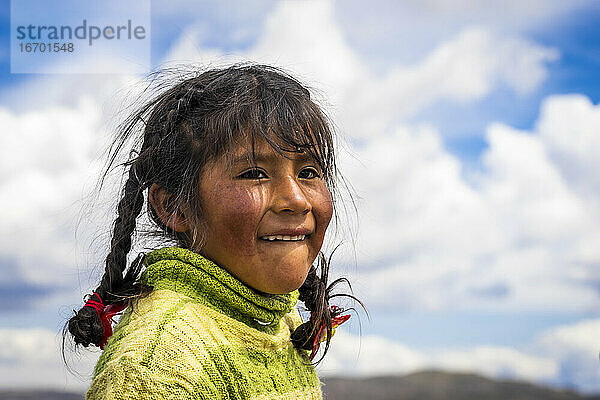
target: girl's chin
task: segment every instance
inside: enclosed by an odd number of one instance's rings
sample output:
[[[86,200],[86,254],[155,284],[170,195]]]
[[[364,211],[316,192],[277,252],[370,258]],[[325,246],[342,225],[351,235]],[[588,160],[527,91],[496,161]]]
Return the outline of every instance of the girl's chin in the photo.
[[[260,285],[257,289],[265,293],[272,294],[286,294],[294,291],[300,288],[304,282],[308,273],[310,266],[307,267],[305,263],[292,268],[284,268],[272,271]]]

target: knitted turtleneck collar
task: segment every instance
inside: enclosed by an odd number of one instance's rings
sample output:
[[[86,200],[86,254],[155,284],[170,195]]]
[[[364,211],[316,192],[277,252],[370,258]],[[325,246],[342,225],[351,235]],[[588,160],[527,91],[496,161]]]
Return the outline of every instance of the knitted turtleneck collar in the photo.
[[[168,289],[182,293],[202,303],[250,326],[265,332],[275,332],[282,317],[293,309],[299,294],[297,290],[288,294],[274,295],[258,292],[247,286],[215,263],[192,251],[177,247],[165,247],[153,251],[147,254],[144,261],[146,268],[141,277],[141,282],[148,285],[153,286],[154,290]]]

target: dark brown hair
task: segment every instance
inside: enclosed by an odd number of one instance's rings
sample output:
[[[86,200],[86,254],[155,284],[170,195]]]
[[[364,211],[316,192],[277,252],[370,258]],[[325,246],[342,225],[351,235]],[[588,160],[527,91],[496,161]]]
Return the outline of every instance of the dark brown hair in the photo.
[[[248,134],[254,147],[256,135],[263,138],[281,155],[291,152],[306,151],[315,159],[323,173],[323,177],[333,199],[333,206],[336,211],[338,173],[335,162],[334,139],[330,123],[320,108],[311,98],[309,91],[293,77],[279,69],[267,65],[241,64],[225,68],[195,73],[162,91],[127,118],[119,128],[117,136],[112,144],[106,170],[102,178],[102,182],[125,144],[133,139],[135,145],[127,161],[122,164],[128,171],[121,198],[117,207],[118,214],[113,227],[110,250],[106,258],[104,275],[95,291],[106,305],[122,303],[147,293],[151,288],[139,286],[142,254],[127,269],[127,258],[132,246],[132,236],[136,231],[136,221],[145,203],[145,192],[154,182],[164,188],[171,196],[170,212],[175,212],[183,206],[188,208],[196,220],[190,226],[202,226],[202,206],[198,196],[198,181],[206,164],[223,156],[228,157],[235,141]],[[331,336],[331,320],[339,311],[330,311],[329,304],[332,286],[346,279],[342,278],[327,287],[329,263],[321,251],[317,260],[318,266],[311,267],[308,277],[300,289],[300,298],[311,312],[311,318],[291,335],[296,348],[308,348],[312,343],[319,327],[324,324],[328,332],[325,353],[328,349]],[[99,344],[105,334],[98,314],[92,307],[82,307],[68,322],[68,329],[77,345]],[[147,212],[161,234],[183,248],[200,249],[203,243],[203,228],[196,232],[178,232],[171,229],[160,219],[148,201]]]

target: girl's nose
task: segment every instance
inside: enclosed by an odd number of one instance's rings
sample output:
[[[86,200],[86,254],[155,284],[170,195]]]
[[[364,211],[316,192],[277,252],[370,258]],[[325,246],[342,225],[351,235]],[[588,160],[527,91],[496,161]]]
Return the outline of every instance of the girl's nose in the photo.
[[[273,208],[277,213],[286,212],[297,214],[307,214],[311,209],[311,205],[306,195],[296,180],[292,177],[289,176],[282,179],[278,185],[275,188]]]

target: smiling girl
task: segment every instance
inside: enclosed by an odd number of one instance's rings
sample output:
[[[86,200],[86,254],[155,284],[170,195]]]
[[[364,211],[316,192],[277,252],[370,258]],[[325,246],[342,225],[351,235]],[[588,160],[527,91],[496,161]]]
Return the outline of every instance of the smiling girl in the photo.
[[[334,210],[337,177],[332,134],[327,120],[300,82],[272,66],[238,65],[229,68],[210,70],[184,80],[159,94],[126,120],[117,138],[109,167],[127,141],[139,133],[141,146],[125,164],[129,169],[114,228],[104,276],[83,307],[67,323],[76,344],[98,346],[104,349],[95,369],[87,399],[321,399],[320,384],[311,362],[324,339],[326,352],[335,326],[345,320],[341,308],[328,305],[332,287],[344,278],[327,285],[328,261],[320,250]],[[175,244],[139,254],[127,269],[127,261],[138,217],[144,205],[165,239]],[[299,299],[312,314],[305,323],[294,306]],[[112,335],[111,316],[126,309]]]

